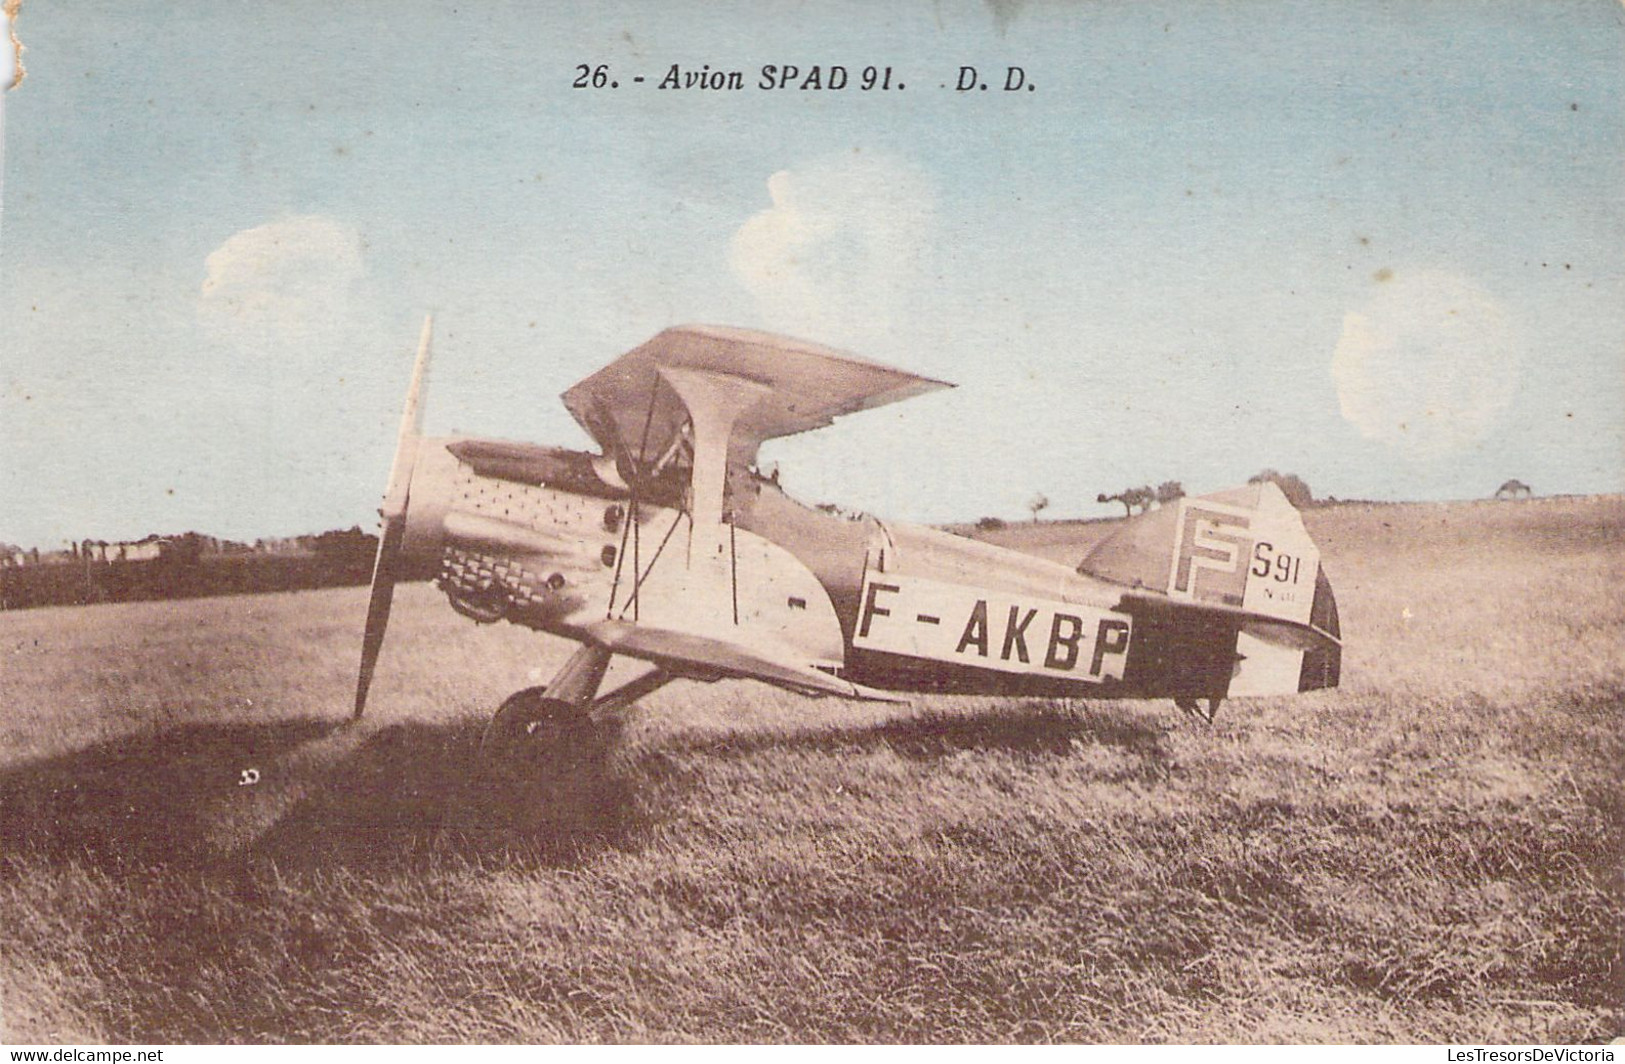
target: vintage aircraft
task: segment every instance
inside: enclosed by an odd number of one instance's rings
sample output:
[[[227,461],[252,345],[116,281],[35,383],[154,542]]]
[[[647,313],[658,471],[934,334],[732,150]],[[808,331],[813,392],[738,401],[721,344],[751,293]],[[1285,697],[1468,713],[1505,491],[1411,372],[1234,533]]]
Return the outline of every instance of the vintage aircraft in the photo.
[[[796,502],[754,467],[762,441],[826,426],[834,419],[949,385],[794,340],[732,328],[689,326],[669,328],[563,393],[565,406],[601,447],[601,454],[478,438],[423,438],[419,431],[420,397],[432,326],[426,320],[386,494],[354,704],[362,714],[398,580],[433,577],[456,611],[482,624],[503,620],[574,640],[581,645],[546,687],[521,691],[500,707],[487,731],[487,744],[508,747],[624,706],[675,679],[747,678],[806,694],[897,700],[899,693],[969,693],[1076,698],[1166,698],[1208,721],[1226,696],[1290,694],[1338,684],[1341,649],[1337,609],[1316,548],[1280,489],[1266,482],[1179,502],[1128,521],[1074,568],[937,530],[825,512]],[[607,669],[617,656],[644,662],[641,674],[603,693]]]

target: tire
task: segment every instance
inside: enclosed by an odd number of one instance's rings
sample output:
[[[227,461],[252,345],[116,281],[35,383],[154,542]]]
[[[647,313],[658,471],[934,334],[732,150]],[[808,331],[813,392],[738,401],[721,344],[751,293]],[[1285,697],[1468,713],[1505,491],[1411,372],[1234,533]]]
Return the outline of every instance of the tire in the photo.
[[[482,760],[503,760],[521,752],[528,740],[545,727],[558,713],[558,706],[570,707],[558,700],[545,698],[546,687],[538,686],[521,690],[508,697],[498,708],[483,732],[480,747]]]
[[[535,835],[560,841],[603,833],[617,826],[624,804],[625,788],[618,775],[614,754],[620,729],[615,722],[596,723],[583,707],[547,697],[544,688],[536,687],[517,692],[502,703],[487,726],[481,742],[481,778],[493,824],[526,835]]]

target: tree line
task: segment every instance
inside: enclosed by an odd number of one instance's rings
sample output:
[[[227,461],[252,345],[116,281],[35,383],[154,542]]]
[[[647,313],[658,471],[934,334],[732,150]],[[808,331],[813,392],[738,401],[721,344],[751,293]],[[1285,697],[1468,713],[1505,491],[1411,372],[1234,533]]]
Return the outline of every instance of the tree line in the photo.
[[[1119,502],[1124,506],[1126,517],[1175,502],[1187,494],[1180,480],[1166,480],[1154,487],[1148,484],[1097,495],[1097,503]],[[1314,505],[1316,500],[1307,482],[1297,474],[1280,472],[1270,467],[1249,478],[1248,483],[1272,482],[1276,484],[1295,507],[1302,508]],[[1043,492],[1034,495],[1025,505],[1035,524],[1040,514],[1051,506],[1051,501]],[[975,525],[985,531],[1003,528],[1006,522],[996,517],[983,517]]]

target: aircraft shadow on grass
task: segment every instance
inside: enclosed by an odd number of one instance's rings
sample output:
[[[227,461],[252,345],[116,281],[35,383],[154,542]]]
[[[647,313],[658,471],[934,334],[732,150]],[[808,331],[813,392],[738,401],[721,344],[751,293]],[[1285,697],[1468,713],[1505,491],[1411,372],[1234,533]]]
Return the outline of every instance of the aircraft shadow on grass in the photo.
[[[243,787],[243,772],[331,732],[334,724],[322,720],[296,719],[262,723],[194,724],[97,743],[72,752],[0,770],[0,847],[7,856],[30,854],[56,859],[77,858],[96,864],[140,864],[200,858],[208,843],[206,816],[224,795]]]
[[[812,726],[789,732],[740,732],[695,739],[676,739],[662,747],[665,752],[734,758],[781,750],[802,750],[831,753],[854,749],[872,750],[884,747],[909,760],[927,761],[967,752],[1000,751],[1030,758],[1065,756],[1088,744],[1115,747],[1142,760],[1146,778],[1162,777],[1168,758],[1163,745],[1167,729],[1151,722],[1109,714],[1092,708],[1079,715],[1019,708],[976,713],[927,713],[866,726],[839,728]]]
[[[450,856],[476,860],[488,857],[571,865],[606,847],[634,846],[706,759],[738,759],[790,751],[836,752],[888,749],[910,760],[928,761],[967,752],[1000,751],[1035,759],[1065,756],[1092,743],[1130,755],[1126,775],[1150,781],[1167,774],[1164,730],[1151,723],[1091,710],[1080,715],[1003,711],[975,714],[928,714],[864,726],[733,733],[702,737],[678,736],[604,757],[590,751],[541,752],[549,761],[501,778],[482,767],[479,748],[484,722],[366,724],[309,718],[263,723],[197,724],[105,742],[0,772],[0,854],[0,875],[13,875],[32,857],[57,862],[76,860],[108,870],[187,866],[242,867],[270,862],[284,868],[378,868]],[[615,746],[617,725],[600,742]]]

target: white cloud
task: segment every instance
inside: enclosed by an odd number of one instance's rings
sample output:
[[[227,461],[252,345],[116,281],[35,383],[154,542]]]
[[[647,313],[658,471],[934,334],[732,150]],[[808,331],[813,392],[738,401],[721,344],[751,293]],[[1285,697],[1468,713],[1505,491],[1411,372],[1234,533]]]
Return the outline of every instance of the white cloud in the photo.
[[[249,527],[280,532],[292,527],[323,528],[363,515],[382,481],[379,453],[386,455],[405,370],[397,368],[401,349],[410,350],[410,324],[393,343],[374,334],[380,314],[367,284],[362,238],[354,227],[328,216],[292,216],[236,232],[207,256],[196,305],[200,349],[187,384],[195,408],[186,425],[187,434],[210,442],[186,458],[174,487],[189,496],[199,525],[214,530]]]
[[[364,275],[361,237],[353,227],[324,216],[296,216],[237,232],[207,257],[198,306],[200,321],[213,337],[235,345],[269,343],[285,348],[323,336],[347,318],[356,285]]]
[[[922,255],[928,248],[933,222],[935,196],[929,180],[915,168],[896,158],[854,152],[819,160],[771,175],[767,183],[771,206],[748,219],[733,236],[729,248],[731,269],[755,301],[770,327],[821,342],[852,344],[885,333],[910,303],[923,275]]]
[[[1470,281],[1452,274],[1430,271],[1384,273],[1379,275],[1377,292],[1362,309],[1348,311],[1331,364],[1343,417],[1367,437],[1419,458],[1437,457],[1458,452],[1487,437],[1498,414],[1512,403],[1518,387],[1520,356],[1510,321],[1495,301]]]

